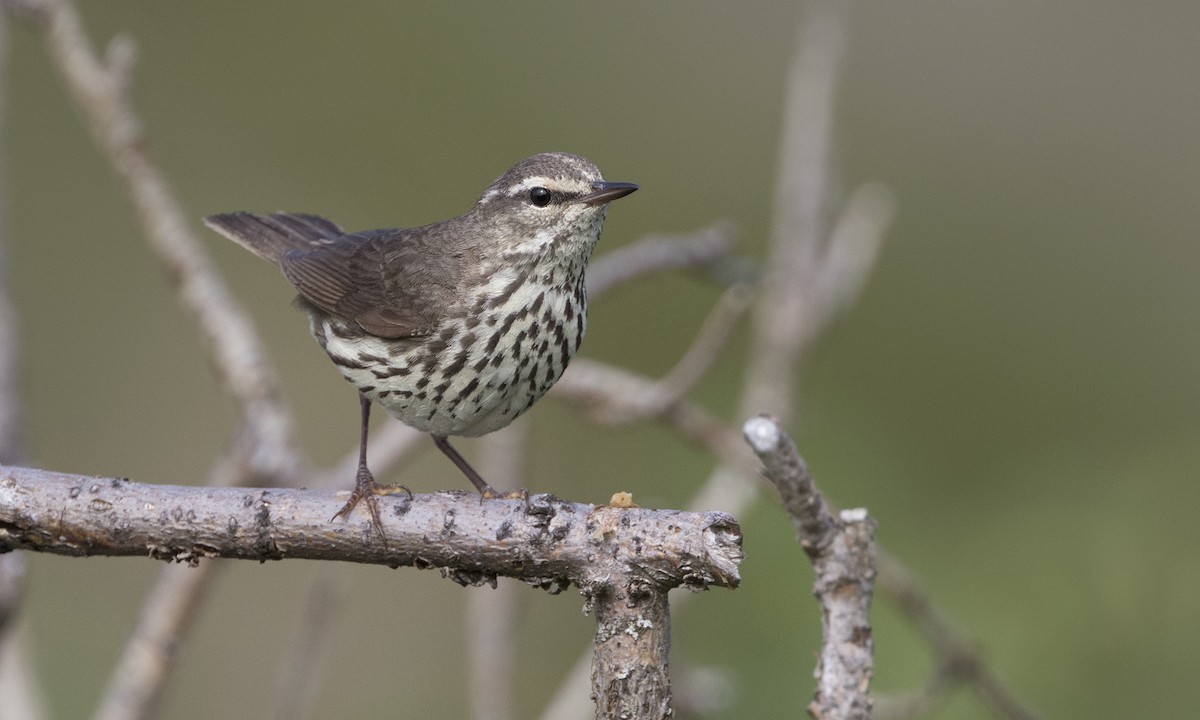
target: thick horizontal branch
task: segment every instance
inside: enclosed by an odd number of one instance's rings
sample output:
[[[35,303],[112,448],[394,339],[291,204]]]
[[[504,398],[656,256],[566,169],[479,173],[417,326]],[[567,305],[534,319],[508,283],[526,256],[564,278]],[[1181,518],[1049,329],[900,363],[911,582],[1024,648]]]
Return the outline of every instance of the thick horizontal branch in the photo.
[[[151,485],[121,479],[71,475],[17,467],[0,467],[0,552],[22,549],[69,555],[145,556],[194,564],[203,556],[256,560],[317,559],[442,569],[446,575],[463,584],[491,582],[497,574],[512,577],[556,591],[573,582],[590,595],[620,579],[629,587],[702,589],[710,585],[737,587],[742,538],[737,523],[727,514],[600,506],[567,502],[548,495],[481,501],[477,495],[455,492],[380,497],[386,546],[370,528],[364,512],[355,511],[349,523],[328,519],[345,500],[335,492],[276,488],[230,488]]]

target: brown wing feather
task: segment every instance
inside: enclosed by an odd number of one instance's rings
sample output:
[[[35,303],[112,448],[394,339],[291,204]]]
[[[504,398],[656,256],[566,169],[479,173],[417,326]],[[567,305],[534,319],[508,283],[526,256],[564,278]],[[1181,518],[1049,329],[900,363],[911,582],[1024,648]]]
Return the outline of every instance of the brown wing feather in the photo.
[[[345,234],[337,225],[330,221],[314,215],[281,213],[261,215],[241,211],[232,213],[213,215],[205,218],[205,223],[214,230],[245,247],[270,262],[278,262],[282,255],[291,250],[305,250],[321,246]]]
[[[436,328],[454,295],[458,280],[457,264],[446,262],[446,250],[438,240],[444,233],[428,228],[415,230],[380,230],[342,236],[311,250],[290,250],[280,258],[280,265],[285,275],[307,301],[328,313],[357,323],[367,332],[383,338],[414,337],[431,333]]]

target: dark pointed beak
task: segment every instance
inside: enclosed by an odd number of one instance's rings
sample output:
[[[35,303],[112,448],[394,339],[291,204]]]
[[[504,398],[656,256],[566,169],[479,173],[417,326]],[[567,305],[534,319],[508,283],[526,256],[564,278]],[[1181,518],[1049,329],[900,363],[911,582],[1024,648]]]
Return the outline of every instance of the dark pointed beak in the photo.
[[[580,198],[579,202],[589,205],[601,205],[630,194],[639,189],[637,184],[625,182],[617,182],[599,181],[592,184],[593,192]]]

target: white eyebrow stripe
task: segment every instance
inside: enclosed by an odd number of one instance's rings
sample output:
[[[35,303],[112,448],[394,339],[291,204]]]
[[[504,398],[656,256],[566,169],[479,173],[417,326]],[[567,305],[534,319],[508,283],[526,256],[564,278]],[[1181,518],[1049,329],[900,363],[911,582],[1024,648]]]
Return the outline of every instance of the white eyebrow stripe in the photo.
[[[511,186],[511,191],[521,191],[530,189],[534,187],[543,186],[549,186],[562,185],[553,178],[539,176],[527,178],[515,185]]]

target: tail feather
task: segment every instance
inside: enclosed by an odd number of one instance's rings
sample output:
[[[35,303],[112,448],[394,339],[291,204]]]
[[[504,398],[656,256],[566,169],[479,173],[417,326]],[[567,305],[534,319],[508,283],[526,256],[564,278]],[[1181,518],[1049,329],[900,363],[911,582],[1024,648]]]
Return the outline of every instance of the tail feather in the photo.
[[[285,213],[261,215],[240,211],[232,213],[212,215],[204,219],[206,225],[227,238],[236,242],[265,260],[278,264],[280,257],[289,250],[310,250],[332,242],[346,233],[334,223],[315,215]]]

